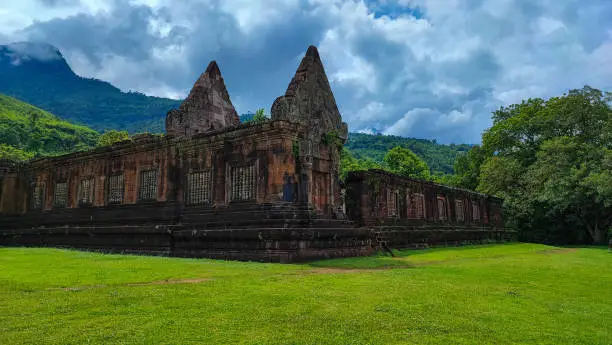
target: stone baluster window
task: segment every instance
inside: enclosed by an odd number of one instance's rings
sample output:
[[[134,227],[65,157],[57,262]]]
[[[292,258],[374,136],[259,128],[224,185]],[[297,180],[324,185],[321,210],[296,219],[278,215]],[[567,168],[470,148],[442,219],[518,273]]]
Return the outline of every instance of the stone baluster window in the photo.
[[[387,189],[387,202],[388,216],[391,217],[398,217],[399,215],[399,191],[394,191],[390,189]]]
[[[187,204],[193,205],[198,204],[210,204],[211,178],[211,170],[205,170],[207,171],[192,172],[187,175]]]
[[[59,208],[63,208],[67,207],[68,195],[68,183],[66,182],[56,182],[54,191],[53,200],[53,206]]]
[[[447,216],[446,200],[444,197],[438,196],[437,199],[438,215],[438,219],[443,220],[447,219],[448,215]]]
[[[44,182],[40,183],[35,182],[31,184],[30,207],[32,209],[42,209],[42,206],[44,202],[45,196],[45,184]]]
[[[478,203],[476,202],[472,202],[472,217],[473,221],[480,221],[480,207]]]
[[[246,165],[235,166],[231,167],[231,174],[230,178],[231,188],[231,201],[238,201],[255,199],[256,187],[256,181],[255,164],[248,164]]]
[[[157,170],[153,169],[154,170],[145,170],[140,172],[140,178],[139,191],[138,196],[139,200],[156,200],[157,196]]]
[[[456,200],[455,202],[455,206],[456,218],[458,222],[462,222],[465,220],[464,205],[462,200]]]
[[[108,181],[107,202],[110,204],[119,204],[123,203],[124,197],[124,191],[125,187],[124,180],[124,174],[117,174],[109,176]]]
[[[416,193],[415,195],[414,193],[415,213],[415,218],[420,219],[424,219],[425,217],[425,200],[424,195],[420,193]]]
[[[414,213],[415,213],[414,207],[414,203],[411,199],[410,193],[407,190],[406,195],[406,213],[408,218],[413,218],[415,217]]]
[[[78,199],[79,205],[92,205],[94,200],[94,177],[88,177],[80,181]]]

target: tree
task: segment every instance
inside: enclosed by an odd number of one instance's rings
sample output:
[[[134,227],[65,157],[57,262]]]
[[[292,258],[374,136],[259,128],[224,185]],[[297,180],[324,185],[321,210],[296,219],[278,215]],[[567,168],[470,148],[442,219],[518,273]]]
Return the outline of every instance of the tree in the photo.
[[[453,174],[444,174],[439,172],[435,172],[437,173],[431,175],[430,177],[433,182],[443,185],[450,186],[461,187],[459,184],[458,180],[458,176]]]
[[[348,149],[344,147],[341,152],[340,173],[340,177],[343,181],[349,172],[353,171],[357,171],[373,169],[382,169],[381,165],[370,159],[356,159],[353,155]]]
[[[425,162],[409,149],[397,146],[390,150],[384,157],[384,162],[389,171],[404,176],[425,179],[430,179],[430,172],[429,168]]]
[[[480,168],[486,158],[486,154],[479,145],[474,146],[465,154],[458,156],[454,165],[454,169],[455,177],[451,179],[455,186],[472,190],[474,190],[478,187],[480,176]]]
[[[531,99],[515,105],[501,108],[493,114],[493,126],[483,134],[482,157],[473,158],[474,163],[482,159],[477,190],[505,198],[506,215],[509,223],[519,229],[522,239],[541,242],[570,243],[583,242],[600,243],[604,241],[607,229],[612,225],[612,171],[610,152],[612,145],[612,110],[609,104],[611,95],[586,86],[579,90],[572,90],[560,97],[554,97],[547,100]],[[465,176],[471,178],[473,169],[468,161],[459,162]]]
[[[349,150],[345,148],[341,151],[340,172],[340,177],[343,181],[346,177],[349,171],[354,171],[363,170],[359,163],[359,161],[355,158],[353,156]]]
[[[574,138],[566,137],[560,137],[546,141],[542,145],[535,162],[529,168],[526,174],[529,197],[541,204],[546,206],[546,217],[554,219],[561,219],[566,223],[571,224],[573,228],[585,230],[586,234],[579,232],[572,232],[575,237],[582,238],[588,234],[594,243],[602,243],[605,239],[605,235],[612,219],[612,194],[608,182],[612,181],[612,176],[608,162],[609,150],[601,150],[591,145],[581,143]]]
[[[97,145],[98,147],[103,146],[110,146],[118,142],[127,141],[125,140],[130,140],[129,133],[126,131],[109,130],[111,131],[106,131],[98,138]]]

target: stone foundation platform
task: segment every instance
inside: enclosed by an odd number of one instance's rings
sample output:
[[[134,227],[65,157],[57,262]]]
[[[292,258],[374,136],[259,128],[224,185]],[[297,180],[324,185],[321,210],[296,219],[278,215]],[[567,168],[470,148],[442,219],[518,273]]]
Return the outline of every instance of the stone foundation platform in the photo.
[[[290,263],[329,258],[370,255],[375,249],[371,240],[371,231],[364,228],[357,228],[351,221],[320,218],[312,208],[293,203],[262,204],[240,203],[221,208],[195,207],[181,208],[177,205],[169,204],[147,205],[104,208],[93,208],[87,212],[66,209],[42,213],[34,217],[5,218],[0,221],[0,246],[34,246],[72,248],[120,253],[131,253],[172,256]]]

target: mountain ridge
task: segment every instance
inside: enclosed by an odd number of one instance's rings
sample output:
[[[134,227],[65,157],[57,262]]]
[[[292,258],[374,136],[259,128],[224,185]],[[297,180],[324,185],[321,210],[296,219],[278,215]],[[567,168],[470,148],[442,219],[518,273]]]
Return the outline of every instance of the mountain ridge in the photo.
[[[110,129],[125,129],[133,133],[147,131],[162,132],[166,112],[177,107],[182,101],[144,95],[140,93],[124,92],[107,82],[96,79],[78,76],[70,67],[59,50],[51,45],[26,42],[19,42],[7,45],[0,45],[0,80],[8,80],[8,83],[0,83],[0,93],[16,98],[52,113],[71,122],[88,126],[99,131]]]

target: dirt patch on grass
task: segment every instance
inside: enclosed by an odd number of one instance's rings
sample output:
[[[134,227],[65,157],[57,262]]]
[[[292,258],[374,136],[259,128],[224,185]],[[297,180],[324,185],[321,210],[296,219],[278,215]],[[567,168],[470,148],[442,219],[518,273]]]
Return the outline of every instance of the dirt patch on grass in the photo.
[[[576,248],[557,248],[555,249],[549,249],[537,251],[536,253],[541,254],[548,254],[565,253],[576,252]]]
[[[114,284],[110,285],[102,284],[83,286],[74,287],[58,288],[50,288],[46,290],[78,291],[111,287],[139,286],[163,285],[182,284],[196,284],[206,282],[213,280],[210,278],[194,278],[190,279],[170,280],[164,280],[148,282],[129,283],[119,284]]]
[[[409,268],[412,266],[381,266],[383,267],[367,268],[349,268],[327,267],[323,267],[310,269],[305,273],[322,274],[331,274],[354,273],[373,272],[375,271],[386,270],[398,268]]]
[[[196,284],[209,281],[213,279],[209,278],[192,278],[192,279],[170,280],[165,280],[149,282],[138,283],[134,283],[124,284],[127,286],[138,286],[157,285],[180,284]]]
[[[357,273],[372,272],[388,270],[397,269],[401,269],[414,268],[415,265],[408,263],[400,265],[387,265],[375,267],[367,268],[353,268],[331,267],[315,267],[304,272],[304,273],[321,274],[332,274],[353,273]]]

